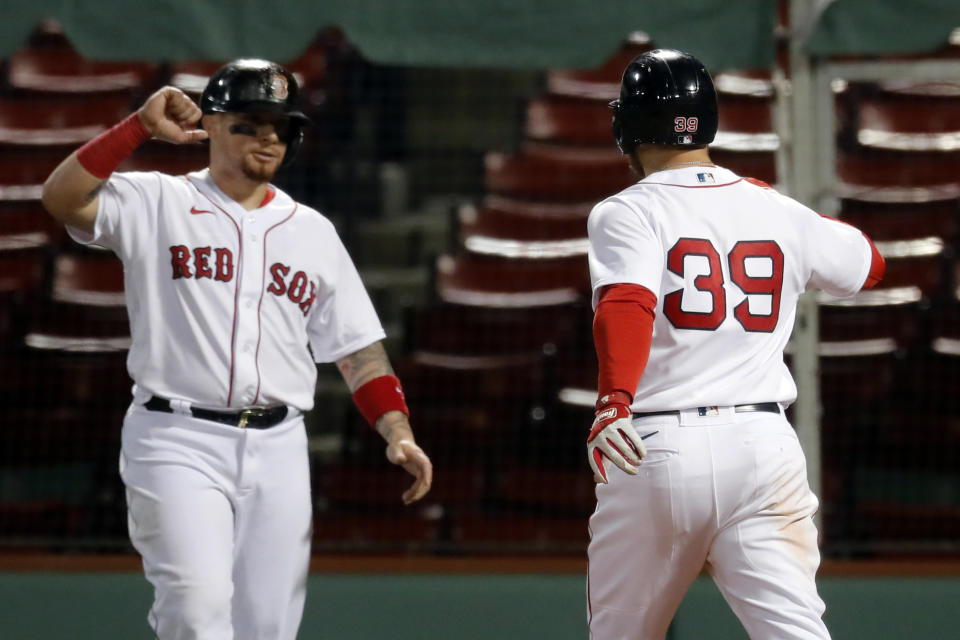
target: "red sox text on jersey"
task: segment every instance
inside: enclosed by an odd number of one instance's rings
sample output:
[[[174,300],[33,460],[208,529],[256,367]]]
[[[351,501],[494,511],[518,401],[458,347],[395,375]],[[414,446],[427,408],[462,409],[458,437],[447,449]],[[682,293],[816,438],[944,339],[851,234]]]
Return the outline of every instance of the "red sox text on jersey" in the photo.
[[[234,272],[233,253],[229,248],[198,247],[191,249],[184,245],[175,245],[170,247],[172,274],[174,280],[185,278],[208,279],[224,282],[231,282]],[[293,268],[277,261],[268,268],[273,281],[267,286],[267,291],[279,297],[284,296],[299,307],[304,316],[308,314],[316,298],[317,284],[308,278],[307,274],[299,269],[289,276]]]

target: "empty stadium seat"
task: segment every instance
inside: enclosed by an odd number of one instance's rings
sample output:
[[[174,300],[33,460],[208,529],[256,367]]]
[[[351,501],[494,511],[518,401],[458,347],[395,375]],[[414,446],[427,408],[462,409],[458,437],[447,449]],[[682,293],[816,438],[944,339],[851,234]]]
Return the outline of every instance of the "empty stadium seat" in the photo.
[[[46,278],[49,255],[49,239],[41,232],[30,232],[21,234],[11,234],[7,236],[0,236],[0,295],[20,294],[38,296],[42,293]]]
[[[576,145],[613,145],[613,136],[611,130],[612,110],[605,101],[547,94],[531,99],[528,104],[526,115],[526,135],[535,140]]]
[[[38,200],[0,200],[0,245],[9,248],[17,243],[12,237],[19,237],[25,240],[31,238],[38,241],[46,240],[56,247],[65,235],[63,226],[50,215]]]
[[[25,93],[82,94],[115,93],[129,97],[148,93],[156,84],[159,65],[145,62],[116,62],[94,61],[83,58],[70,44],[58,47],[24,48],[17,51],[9,58],[7,82],[12,89]]]
[[[22,345],[3,362],[2,386],[8,400],[24,407],[32,404],[100,407],[119,402],[122,407],[129,402],[130,379],[126,371],[126,357],[131,341],[126,309],[122,306],[95,306],[62,302],[47,302],[37,306],[27,319]]]
[[[584,70],[550,70],[547,75],[547,90],[550,94],[603,101],[609,101],[618,97],[622,75],[627,65],[636,57],[653,48],[647,35],[638,32],[631,35],[623,46],[601,66],[594,69]]]
[[[53,300],[81,305],[124,307],[125,303],[124,292],[123,264],[112,252],[87,250],[74,253],[62,253],[55,259],[51,295]]]
[[[455,256],[445,255],[438,258],[436,265],[436,291],[440,299],[446,302],[465,305],[499,307],[524,307],[551,306],[575,302],[587,295],[590,289],[589,271],[585,254],[558,258],[512,258],[466,255]]]
[[[133,109],[128,95],[87,95],[79,94],[59,96],[28,96],[6,97],[0,99],[0,145],[33,146],[43,146],[47,145],[76,147],[109,128],[131,113]]]
[[[856,141],[864,147],[900,151],[936,151],[947,152],[960,150],[960,83],[947,81],[934,82],[900,81],[879,82],[874,91],[860,97],[857,101],[857,120]]]
[[[525,198],[548,202],[574,202],[597,201],[614,194],[636,182],[640,178],[631,172],[628,161],[612,144],[606,147],[563,146],[529,142],[514,154],[488,152],[485,161],[486,186],[489,193],[521,199]]]
[[[924,327],[920,313],[924,298],[918,286],[866,290],[851,299],[837,300],[820,292],[819,376],[821,408],[822,499],[826,540],[849,540],[857,531],[857,523],[851,514],[862,488],[859,479],[863,471],[874,463],[879,450],[875,445],[882,420],[891,413],[901,397],[901,378],[907,356],[918,344]]]
[[[507,257],[522,257],[540,254],[557,256],[582,254],[588,250],[586,220],[594,203],[545,203],[492,196],[486,197],[480,205],[466,204],[459,207],[457,217],[460,240],[466,250],[478,253],[490,253]]]
[[[922,202],[879,202],[855,198],[843,198],[841,202],[838,218],[860,229],[875,241],[890,241],[916,238],[921,236],[941,238],[947,247],[952,246],[956,240],[960,221],[960,201],[954,198],[938,199]]]
[[[840,182],[837,195],[841,197],[856,196],[867,200],[920,202],[957,196],[958,188],[956,176],[960,165],[960,153],[924,150],[920,151],[907,151],[871,148],[840,148],[837,153],[836,172]]]

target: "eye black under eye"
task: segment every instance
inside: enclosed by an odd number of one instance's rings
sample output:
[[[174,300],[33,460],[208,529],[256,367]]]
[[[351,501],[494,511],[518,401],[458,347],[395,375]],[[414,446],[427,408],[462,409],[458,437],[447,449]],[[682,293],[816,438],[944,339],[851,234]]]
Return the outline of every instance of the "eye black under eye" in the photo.
[[[231,134],[255,137],[257,134],[257,130],[256,126],[250,123],[237,123],[230,125],[229,130]]]

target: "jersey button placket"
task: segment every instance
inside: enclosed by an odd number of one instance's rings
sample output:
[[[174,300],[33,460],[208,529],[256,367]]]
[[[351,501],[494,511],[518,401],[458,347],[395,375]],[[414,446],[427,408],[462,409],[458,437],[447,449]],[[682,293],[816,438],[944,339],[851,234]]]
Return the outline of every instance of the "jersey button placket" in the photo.
[[[238,399],[243,407],[254,403],[258,379],[256,355],[260,325],[257,304],[262,288],[263,252],[258,240],[261,236],[256,217],[245,215],[242,219],[242,268],[240,273],[239,294],[241,302],[238,311],[239,317],[237,334],[234,345],[237,366],[235,379],[236,388],[242,392]]]

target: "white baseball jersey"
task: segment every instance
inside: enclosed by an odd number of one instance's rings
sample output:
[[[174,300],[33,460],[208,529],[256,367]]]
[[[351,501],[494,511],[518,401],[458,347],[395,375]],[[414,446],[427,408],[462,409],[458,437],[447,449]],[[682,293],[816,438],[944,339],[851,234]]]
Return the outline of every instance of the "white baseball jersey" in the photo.
[[[141,403],[153,395],[185,400],[200,407],[220,408],[284,404],[306,411],[313,407],[317,362],[331,362],[384,338],[384,331],[353,263],[329,220],[272,186],[274,197],[256,211],[247,211],[218,188],[206,169],[180,177],[156,172],[114,173],[99,192],[99,209],[92,235],[72,229],[71,234],[78,242],[99,244],[113,250],[123,261],[132,343],[127,366],[135,384],[135,399]]]
[[[590,261],[594,307],[604,286],[620,283],[643,285],[658,297],[649,362],[634,394],[633,411],[651,411],[760,402],[791,403],[796,397],[796,386],[781,356],[794,326],[796,299],[811,285],[837,296],[851,296],[863,286],[871,264],[871,247],[862,233],[853,227],[819,215],[794,200],[721,167],[694,166],[653,173],[636,184],[596,205],[589,217]]]

